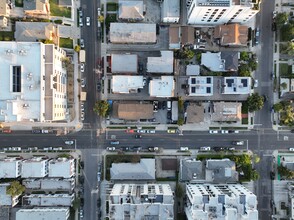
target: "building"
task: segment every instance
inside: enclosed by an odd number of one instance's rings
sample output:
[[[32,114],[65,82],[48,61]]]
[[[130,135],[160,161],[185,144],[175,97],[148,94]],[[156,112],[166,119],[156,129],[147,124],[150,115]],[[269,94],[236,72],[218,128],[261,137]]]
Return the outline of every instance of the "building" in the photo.
[[[23,3],[23,9],[26,15],[31,16],[48,15],[50,14],[50,7],[49,0],[24,0]]]
[[[109,196],[109,219],[116,219],[125,220],[130,219],[134,220],[149,219],[159,219],[174,220],[174,198],[172,190],[168,184],[115,184],[113,187]]]
[[[133,21],[140,21],[144,19],[144,6],[143,1],[139,0],[133,1],[135,0],[119,0],[119,7],[118,18],[122,20]]]
[[[14,207],[19,201],[18,199],[20,195],[18,195],[13,197],[7,194],[7,189],[10,185],[10,183],[1,183],[0,186],[0,207],[3,206]]]
[[[250,94],[251,90],[251,78],[249,77],[225,77],[223,78],[222,87],[222,93],[225,94]]]
[[[174,60],[173,51],[162,51],[160,52],[161,56],[159,57],[148,57],[147,60],[147,72],[152,73],[165,73],[169,74],[173,73],[173,66]]]
[[[32,157],[34,158],[23,160],[22,162],[22,166],[21,177],[24,178],[42,178],[48,175],[48,159],[40,157]]]
[[[41,179],[24,179],[22,182],[22,184],[27,188],[25,189],[36,190],[46,190],[51,192],[58,191],[65,191],[69,192],[73,191],[73,190],[75,186],[75,179],[73,178],[66,179],[62,178],[43,178]]]
[[[10,14],[10,8],[8,4],[8,1],[6,0],[0,0],[0,16],[9,16]],[[10,4],[12,4],[11,2]]]
[[[14,36],[16,41],[21,42],[35,42],[41,40],[50,40],[55,43],[54,44],[58,45],[59,39],[58,29],[56,24],[52,23],[44,22],[16,22],[15,25],[15,31]]]
[[[112,43],[125,44],[155,44],[156,42],[156,24],[142,23],[110,23],[110,33],[109,31],[110,38],[110,42]]]
[[[14,157],[8,157],[6,158],[0,159],[0,178],[16,178],[20,176],[21,174],[21,163],[22,159]]]
[[[205,177],[204,167],[202,161],[190,158],[185,158],[180,160],[180,166],[179,179],[182,181],[187,182],[185,181],[193,182],[197,182],[204,183]]]
[[[0,16],[0,28],[6,28],[8,25],[8,19],[4,16]]]
[[[210,52],[202,53],[201,60],[201,65],[203,65],[205,66],[212,71],[217,72],[234,72],[238,71],[238,52],[230,51],[222,51],[224,52],[212,53]]]
[[[54,207],[59,206],[68,207],[72,206],[72,202],[74,201],[74,194],[52,194],[54,195],[48,194],[32,194],[28,195],[24,195],[22,199],[22,202],[23,206],[35,206]]]
[[[111,85],[112,93],[127,93],[125,94],[132,93],[137,93],[138,91],[138,89],[143,89],[144,85],[144,80],[143,76],[132,76],[118,75],[114,75],[113,77],[112,75]]]
[[[155,178],[155,159],[142,159],[141,158],[140,163],[112,163],[112,167],[110,169],[111,180],[154,180]]]
[[[160,77],[152,78],[149,82],[149,93],[151,97],[174,97],[175,83],[174,77],[172,76],[162,76]]]
[[[49,168],[48,177],[55,177],[70,178],[74,176],[75,174],[75,161],[74,159],[70,159],[63,157],[62,158],[52,159],[49,162]]]
[[[189,96],[212,96],[213,94],[213,77],[209,76],[190,76],[188,80],[189,90]]]
[[[64,120],[67,118],[67,75],[65,67],[63,66],[62,61],[66,56],[66,52],[52,44],[45,44],[38,42],[10,42],[0,41],[0,73],[0,86],[1,90],[0,97],[0,121],[7,122],[48,122]]]
[[[24,209],[20,209],[16,211],[16,216],[15,220],[28,220],[26,219],[35,220],[41,220],[39,219],[46,220],[50,220],[57,219],[64,220],[68,220],[70,215],[70,211],[69,208],[59,208],[55,207],[49,208],[51,207],[48,207],[44,208],[40,208]]]
[[[230,23],[245,23],[255,16],[259,11],[259,1],[255,1],[246,0],[242,1],[234,0],[225,0],[221,1],[215,0],[191,0],[187,2],[187,23],[195,25],[207,25],[214,26],[219,24]]]
[[[169,49],[171,50],[180,49],[181,47],[181,37],[180,26],[178,26],[170,25],[169,28]]]
[[[180,0],[164,0],[161,4],[161,21],[165,23],[178,23],[180,18]]]
[[[181,42],[182,46],[189,45],[194,45],[195,43],[195,31],[194,27],[188,26],[181,26]]]
[[[112,54],[111,57],[111,72],[114,73],[137,73],[138,71],[138,55],[134,54]]]
[[[220,25],[215,27],[213,36],[215,40],[219,40],[219,45],[221,46],[240,47],[247,47],[248,39],[248,26],[244,26],[239,24],[228,24],[224,25]]]
[[[241,113],[242,103],[240,102],[214,102],[213,104],[213,108],[211,116],[211,121],[218,122],[240,122],[242,119],[242,111]]]
[[[199,65],[189,64],[190,65],[186,65],[186,75],[189,76],[196,75],[196,76],[200,75],[200,67]]]
[[[149,119],[154,118],[153,113],[153,104],[149,103],[144,103],[140,104],[137,102],[135,103],[114,103],[113,106],[113,116],[119,119],[121,119],[129,121],[137,121],[141,119]]]
[[[239,220],[258,220],[257,201],[256,196],[242,185],[240,184],[186,184],[187,205],[185,209],[186,216],[188,220],[205,219],[216,219]]]

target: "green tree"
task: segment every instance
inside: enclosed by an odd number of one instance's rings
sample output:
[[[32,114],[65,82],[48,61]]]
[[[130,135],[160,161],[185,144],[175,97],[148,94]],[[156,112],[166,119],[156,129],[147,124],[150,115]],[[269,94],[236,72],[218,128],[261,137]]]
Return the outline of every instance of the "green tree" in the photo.
[[[281,29],[281,37],[282,39],[280,40],[285,41],[289,41],[294,38],[294,25],[290,24],[285,24],[287,25],[283,25]]]
[[[101,23],[105,22],[104,21],[104,17],[105,16],[101,15],[98,17],[98,21]]]
[[[288,83],[284,82],[280,84],[280,86],[284,91],[287,87],[287,84]]]
[[[180,118],[179,116],[177,124],[180,126],[182,126],[184,124],[184,120],[181,116]]]
[[[283,110],[283,104],[280,102],[273,105],[273,107],[275,112],[279,112]]]
[[[288,179],[292,179],[294,176],[294,172],[281,165],[279,166],[277,167],[279,168],[277,168],[280,175],[287,178]]]
[[[192,60],[195,54],[193,51],[189,49],[185,49],[183,53],[183,54],[185,58],[190,60],[191,58]]]
[[[287,44],[285,48],[283,49],[283,53],[285,53],[292,56],[293,54],[294,56],[294,43],[292,42],[287,42]]]
[[[252,59],[248,62],[248,65],[252,71],[256,70],[258,65],[256,61]]]
[[[78,45],[76,45],[74,49],[74,51],[78,53],[79,51],[80,53],[81,47]]]
[[[294,116],[293,107],[291,105],[287,105],[283,108],[285,109],[281,112],[280,113],[280,120],[282,124],[287,125],[293,125],[294,121]]]
[[[257,111],[261,109],[262,109],[262,108],[264,104],[264,98],[257,93],[254,93],[250,95],[247,99],[248,104],[248,108],[249,112],[252,112]]]
[[[109,103],[105,100],[101,100],[97,102],[96,102],[94,107],[93,110],[96,113],[102,117],[106,117],[107,114],[109,109]]]
[[[7,194],[13,196],[11,197],[21,195],[23,192],[24,194],[25,188],[23,185],[21,185],[19,181],[13,181],[8,187],[7,185],[7,190],[6,192]]]
[[[258,172],[256,170],[252,170],[250,174],[250,179],[254,181],[258,180],[260,176]]]
[[[241,51],[243,52],[240,52],[240,59],[244,61],[248,61],[249,59],[249,53],[245,51]]]
[[[239,67],[239,75],[242,76],[250,77],[251,75],[251,73],[248,65],[246,64],[241,64]]]
[[[275,19],[277,26],[281,27],[281,26],[285,25],[288,20],[288,15],[285,11],[284,13],[278,13]]]
[[[54,44],[53,40],[46,39],[46,41],[45,39],[43,43],[46,44]]]
[[[255,164],[259,163],[260,162],[260,158],[257,154],[253,154],[253,158],[252,158]]]

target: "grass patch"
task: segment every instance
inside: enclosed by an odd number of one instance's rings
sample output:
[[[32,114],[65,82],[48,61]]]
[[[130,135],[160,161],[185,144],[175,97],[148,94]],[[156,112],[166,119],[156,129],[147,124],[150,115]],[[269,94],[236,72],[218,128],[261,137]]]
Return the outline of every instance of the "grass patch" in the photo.
[[[248,114],[248,103],[249,102],[246,101],[242,102],[242,106],[241,111],[242,114]]]
[[[105,20],[106,33],[110,32],[109,31],[110,25],[110,23],[115,22],[117,22],[117,15],[115,14],[107,14]]]
[[[292,73],[292,67],[285,63],[280,63],[279,68],[279,72],[281,77],[282,76],[291,77]]]
[[[14,41],[14,32],[12,32],[0,31],[0,41]]]
[[[50,6],[51,17],[52,16],[57,16],[62,17],[71,18],[71,8],[61,7],[59,7],[58,2],[58,0],[49,0]]]
[[[244,124],[248,125],[248,118],[242,118],[242,124]]]
[[[66,48],[73,49],[73,40],[69,38],[60,38],[59,44],[60,42],[59,46],[62,48]]]
[[[15,0],[15,6],[18,7],[23,7],[23,0]]]
[[[117,11],[118,9],[118,4],[113,2],[109,2],[108,4],[107,2],[107,11]]]

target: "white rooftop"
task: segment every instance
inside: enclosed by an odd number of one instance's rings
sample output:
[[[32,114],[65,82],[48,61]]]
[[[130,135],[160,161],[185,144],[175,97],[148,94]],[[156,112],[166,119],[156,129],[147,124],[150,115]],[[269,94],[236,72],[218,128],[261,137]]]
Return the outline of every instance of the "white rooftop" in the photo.
[[[43,178],[41,179],[24,179],[22,182],[23,185],[28,189],[33,189],[52,190],[62,190],[71,191],[73,188],[75,184],[75,179],[73,178],[68,179],[58,178]]]
[[[169,20],[179,20],[180,14],[180,0],[164,0],[161,6],[162,10],[161,9],[162,14],[161,15],[163,22],[172,22]]]
[[[48,194],[29,194],[31,195],[27,195],[23,196],[23,205],[26,206],[69,206],[67,207],[71,206],[74,199],[74,194],[56,194],[52,195]]]
[[[251,88],[251,78],[249,77],[224,77],[223,82],[223,93],[226,94],[250,94]]]
[[[212,71],[218,72],[225,71],[225,61],[221,59],[221,52],[216,53],[206,52],[201,54],[201,65],[203,65],[205,66]]]
[[[190,76],[189,79],[188,84],[189,82],[189,96],[212,96],[213,94],[213,77],[209,76]]]
[[[0,159],[0,178],[16,178],[20,176],[21,172],[21,162],[22,160],[18,158],[12,157],[8,158]]]
[[[22,161],[22,171],[21,176],[22,178],[26,178],[39,177],[39,178],[44,177],[48,174],[48,159],[44,159],[40,157],[36,157]]]
[[[153,78],[149,83],[149,93],[151,97],[173,97],[174,95],[175,84],[174,77],[172,76],[162,76],[159,78]]]
[[[58,159],[51,159],[49,162],[49,171],[48,176],[51,177],[56,177],[71,178],[75,173],[75,166],[74,159],[60,158],[56,158]]]
[[[142,23],[110,23],[110,33],[109,31],[110,38],[110,42],[113,43],[129,43],[133,44],[140,43],[138,44],[145,43],[156,43],[156,24]]]
[[[137,73],[138,65],[138,56],[135,54],[112,54],[111,57],[111,69],[112,73]]]
[[[191,75],[199,75],[200,73],[200,67],[199,65],[195,65],[189,64],[188,66],[187,64],[186,71],[186,75],[190,76]]]
[[[10,42],[0,41],[0,89],[1,87],[0,96],[0,108],[1,112],[0,117],[0,121],[19,121],[27,119],[27,120],[36,118],[40,118],[41,96],[40,88],[42,87],[41,72],[41,50],[43,50],[43,44],[36,42]],[[13,86],[13,79],[17,80],[17,77],[13,78],[13,66],[19,66],[21,74],[18,82],[16,80]],[[20,92],[15,93],[11,92],[19,86],[20,86]],[[30,107],[23,107],[28,106]]]
[[[4,183],[0,184],[0,206],[11,206],[12,202],[12,200],[11,196],[6,193],[7,191],[7,187],[11,184],[7,183]]]
[[[67,220],[69,217],[70,211],[69,213],[69,208],[59,208],[55,207],[53,208],[43,208],[23,209],[19,209],[16,213],[16,220],[42,220]]]
[[[173,51],[161,51],[161,56],[159,57],[148,57],[147,64],[147,72],[152,73],[173,73],[173,64],[174,60]]]
[[[143,76],[135,76],[117,75],[113,75],[112,78],[111,84],[112,83],[111,89],[112,88],[112,93],[123,93],[138,92],[136,91],[140,88],[143,88]]]

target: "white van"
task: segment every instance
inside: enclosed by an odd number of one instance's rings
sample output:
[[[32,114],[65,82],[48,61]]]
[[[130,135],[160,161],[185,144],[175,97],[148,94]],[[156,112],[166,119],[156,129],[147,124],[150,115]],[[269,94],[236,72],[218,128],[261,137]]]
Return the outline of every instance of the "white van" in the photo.
[[[171,101],[167,101],[167,110],[170,111],[171,109],[172,102]]]

